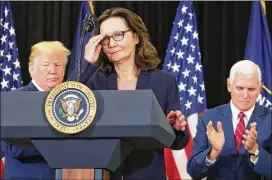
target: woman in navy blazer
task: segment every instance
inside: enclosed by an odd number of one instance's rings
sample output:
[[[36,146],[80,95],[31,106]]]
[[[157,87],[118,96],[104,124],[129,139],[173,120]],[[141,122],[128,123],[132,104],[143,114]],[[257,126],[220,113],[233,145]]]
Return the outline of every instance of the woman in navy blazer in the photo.
[[[103,12],[98,21],[95,32],[96,36],[90,39],[85,48],[85,58],[90,64],[83,70],[84,74],[83,80],[92,90],[125,90],[148,89],[152,89],[159,103],[176,133],[176,139],[171,148],[176,150],[183,149],[187,144],[189,140],[189,134],[186,128],[186,122],[180,110],[180,98],[175,77],[168,73],[156,69],[160,62],[156,50],[149,40],[148,32],[141,18],[129,10],[122,8],[112,8]],[[166,180],[166,174],[164,160],[164,149],[158,149],[156,150],[134,150],[116,172],[111,173],[111,179],[121,179],[123,175],[124,180],[131,179],[147,179]],[[91,64],[95,64],[98,70],[93,74],[93,69]],[[86,73],[90,77],[86,83]]]

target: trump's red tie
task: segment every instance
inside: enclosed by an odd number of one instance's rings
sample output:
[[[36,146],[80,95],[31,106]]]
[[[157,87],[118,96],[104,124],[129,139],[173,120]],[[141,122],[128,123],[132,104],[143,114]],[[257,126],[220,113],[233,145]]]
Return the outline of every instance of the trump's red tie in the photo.
[[[241,142],[243,138],[242,136],[243,136],[245,129],[244,119],[245,115],[243,112],[240,112],[238,116],[239,118],[239,122],[237,126],[235,131],[236,143],[236,148],[239,153],[240,150]]]

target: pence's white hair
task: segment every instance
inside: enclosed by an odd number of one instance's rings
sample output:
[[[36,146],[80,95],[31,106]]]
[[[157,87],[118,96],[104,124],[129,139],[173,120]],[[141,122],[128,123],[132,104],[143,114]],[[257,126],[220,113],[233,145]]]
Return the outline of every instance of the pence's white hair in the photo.
[[[249,60],[241,60],[234,64],[231,69],[229,77],[231,84],[233,80],[237,72],[237,74],[243,73],[241,74],[254,74],[256,72],[258,76],[258,80],[260,85],[262,81],[262,78],[261,71],[258,65],[253,62]]]

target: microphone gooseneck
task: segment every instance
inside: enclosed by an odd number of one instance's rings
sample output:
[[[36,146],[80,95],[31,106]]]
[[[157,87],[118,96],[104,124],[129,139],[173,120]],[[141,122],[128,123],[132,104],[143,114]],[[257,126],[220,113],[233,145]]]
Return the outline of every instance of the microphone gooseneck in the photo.
[[[82,22],[82,26],[80,40],[80,44],[78,49],[78,53],[77,64],[77,81],[80,82],[81,76],[81,70],[82,54],[82,48],[84,40],[84,38],[87,32],[92,32],[95,27],[95,25],[97,21],[97,17],[93,14],[86,14],[85,18]]]

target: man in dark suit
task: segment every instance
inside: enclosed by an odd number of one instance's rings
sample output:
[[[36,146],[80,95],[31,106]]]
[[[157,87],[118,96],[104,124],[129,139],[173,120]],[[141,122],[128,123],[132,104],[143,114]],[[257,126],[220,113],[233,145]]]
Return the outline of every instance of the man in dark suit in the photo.
[[[197,127],[197,132],[194,140],[194,144],[190,159],[187,164],[187,172],[195,179],[206,177],[209,179],[243,180],[272,179],[272,153],[271,110],[255,103],[262,88],[261,74],[260,67],[251,61],[245,60],[237,62],[231,69],[230,75],[227,81],[227,86],[231,96],[231,100],[228,104],[222,105],[206,111],[200,116]]]
[[[34,45],[31,50],[31,54],[29,60],[29,70],[32,80],[27,86],[17,89],[17,91],[49,91],[58,85],[63,82],[68,56],[70,55],[70,51],[64,47],[62,43],[56,41],[52,42],[41,42]],[[49,166],[38,151],[37,149],[23,149],[12,144],[5,142],[1,140],[1,157],[5,157],[5,165],[3,179],[14,179],[27,180],[34,179],[45,180],[50,180],[54,179],[55,175],[55,170],[49,167]]]

